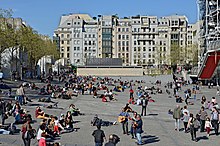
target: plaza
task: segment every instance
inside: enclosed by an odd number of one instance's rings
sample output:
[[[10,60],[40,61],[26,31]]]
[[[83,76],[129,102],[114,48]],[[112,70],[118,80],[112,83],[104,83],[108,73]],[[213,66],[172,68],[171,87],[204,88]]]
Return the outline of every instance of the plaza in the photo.
[[[123,92],[117,93],[116,97],[119,101],[105,102],[101,102],[101,99],[96,99],[92,98],[92,95],[81,95],[77,97],[73,97],[71,100],[59,99],[53,99],[54,102],[58,102],[58,109],[50,109],[44,108],[46,103],[37,102],[38,98],[37,93],[29,90],[25,89],[27,92],[27,96],[31,98],[34,101],[23,107],[27,109],[32,116],[34,115],[35,108],[39,105],[46,113],[56,115],[58,116],[62,113],[66,113],[68,106],[73,102],[85,115],[74,117],[75,125],[74,123],[74,128],[78,128],[77,132],[66,133],[62,134],[59,140],[55,140],[65,146],[90,146],[94,145],[94,139],[91,132],[97,128],[92,126],[90,123],[96,113],[101,119],[111,121],[116,121],[119,113],[121,112],[121,107],[124,107],[127,102],[129,98],[129,90],[127,89]],[[164,93],[162,94],[151,95],[155,102],[150,102],[147,110],[149,115],[142,117],[143,121],[143,127],[144,133],[142,134],[144,143],[146,145],[155,145],[160,146],[168,145],[173,146],[204,145],[218,145],[218,136],[212,135],[207,140],[206,133],[197,132],[199,141],[197,143],[192,141],[188,132],[187,134],[182,131],[179,132],[174,130],[174,120],[172,116],[168,114],[168,110],[171,109],[173,110],[176,105],[175,98],[168,98],[167,92],[165,94],[164,84],[172,80],[172,76],[168,76],[150,77],[147,76],[143,77],[121,77],[121,80],[143,80],[147,82],[140,85],[151,87],[156,80],[161,80],[162,82],[161,87]],[[131,146],[136,145],[134,139],[131,139],[131,136],[123,135],[122,132],[122,128],[120,123],[107,127],[102,127],[107,137],[110,134],[115,134],[119,136],[121,140],[117,145],[122,146]],[[195,114],[198,113],[201,106],[200,100],[202,95],[206,96],[207,100],[210,100],[212,96],[215,96],[216,92],[216,88],[210,89],[204,86],[205,87],[201,87],[201,93],[197,95],[197,99],[194,103],[194,99],[189,99],[195,104],[188,107],[189,111]],[[16,135],[0,135],[0,145],[5,146],[18,146],[22,145],[22,140],[20,134]],[[33,117],[33,121],[37,120],[31,125],[37,130],[40,120]],[[134,105],[131,105],[132,109],[140,113],[142,107]],[[183,88],[179,94],[182,98],[184,94],[183,90],[193,87],[190,85]],[[31,143],[32,146],[38,145],[37,141],[35,138]],[[40,87],[43,83],[35,83]],[[179,104],[182,108],[185,104],[185,103]],[[9,118],[6,122],[7,123],[13,119]],[[181,122],[181,126],[183,129],[183,125]],[[21,124],[17,126],[20,128]],[[134,89],[137,89],[135,85]],[[137,98],[136,94],[134,98]],[[217,96],[217,102],[219,99]],[[130,128],[130,122],[129,125]]]

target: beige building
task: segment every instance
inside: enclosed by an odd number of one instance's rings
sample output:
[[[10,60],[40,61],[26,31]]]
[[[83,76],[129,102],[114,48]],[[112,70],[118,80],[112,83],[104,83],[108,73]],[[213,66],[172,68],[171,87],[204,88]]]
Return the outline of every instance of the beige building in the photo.
[[[197,34],[198,24],[189,24],[186,16],[175,15],[158,18],[155,16],[142,16],[140,15],[122,18],[119,18],[115,15],[99,15],[97,19],[93,18],[86,14],[72,14],[70,15],[62,16],[60,22],[59,26],[55,33],[60,39],[60,50],[62,58],[68,58],[71,64],[78,65],[85,65],[86,58],[122,58],[124,66],[145,66],[158,67],[162,65],[181,64],[188,63],[192,61],[193,52],[192,48],[196,45],[198,39]],[[178,63],[174,61],[178,59]]]

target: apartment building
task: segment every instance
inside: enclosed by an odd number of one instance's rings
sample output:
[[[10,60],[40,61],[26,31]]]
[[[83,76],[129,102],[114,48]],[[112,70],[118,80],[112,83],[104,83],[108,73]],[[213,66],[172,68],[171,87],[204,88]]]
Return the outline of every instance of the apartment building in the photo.
[[[165,64],[170,65],[173,63],[178,64],[183,64],[186,56],[188,58],[188,62],[190,62],[192,58],[192,49],[190,49],[196,42],[197,37],[195,35],[198,25],[193,24],[189,24],[186,16],[173,15],[159,18],[156,16],[142,16],[140,15],[122,18],[118,18],[116,15],[100,16],[92,18],[86,14],[71,14],[62,16],[60,22],[59,26],[55,33],[59,38],[60,46],[61,57],[69,59],[71,64],[78,65],[84,65],[86,58],[122,58],[124,66],[156,66]],[[178,59],[181,61],[176,62],[174,61]]]
[[[98,28],[97,21],[92,18],[87,14],[72,14],[68,15],[61,16],[60,23],[57,30],[55,30],[55,37],[59,37],[60,45],[60,50],[61,58],[67,58],[67,59],[70,64],[79,65],[84,65],[86,57],[87,58],[95,57],[97,56],[98,44],[98,34],[97,36]]]
[[[122,19],[118,19],[118,25],[116,27],[116,34],[115,39],[116,37],[115,44],[116,46],[113,53],[113,58],[122,58],[123,64],[125,66],[130,66],[132,62],[131,63],[131,59],[132,53],[131,54],[132,48],[132,42],[131,23],[132,23],[131,19],[127,18],[120,18]]]
[[[109,15],[111,16],[100,16],[98,20],[99,22],[98,40],[98,47],[99,45],[98,56],[100,58],[113,58],[113,52],[114,52],[116,48],[115,47],[115,40],[117,21],[117,16]]]

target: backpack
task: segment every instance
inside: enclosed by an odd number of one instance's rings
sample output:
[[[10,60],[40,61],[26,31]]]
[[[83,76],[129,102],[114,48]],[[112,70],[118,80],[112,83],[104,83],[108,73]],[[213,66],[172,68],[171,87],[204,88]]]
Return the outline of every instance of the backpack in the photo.
[[[199,121],[195,118],[194,117],[191,121],[192,125],[190,125],[197,129],[201,126],[200,125]]]

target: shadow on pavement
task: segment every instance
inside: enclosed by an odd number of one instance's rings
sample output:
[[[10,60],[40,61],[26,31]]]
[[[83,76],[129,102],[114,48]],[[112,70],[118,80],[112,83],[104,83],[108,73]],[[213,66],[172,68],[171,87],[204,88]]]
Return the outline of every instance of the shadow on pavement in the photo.
[[[143,144],[147,144],[159,142],[160,140],[158,136],[146,135],[142,137],[143,143]]]

